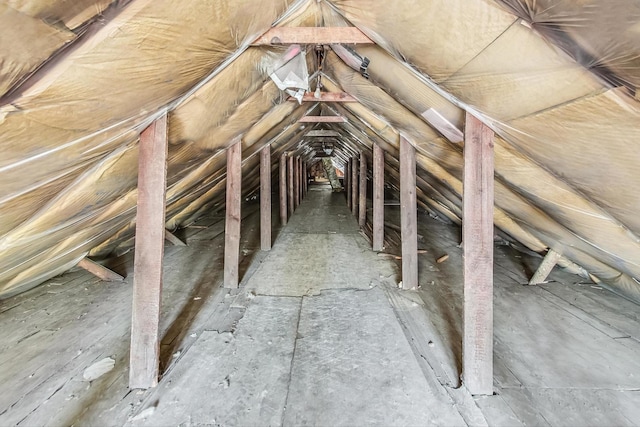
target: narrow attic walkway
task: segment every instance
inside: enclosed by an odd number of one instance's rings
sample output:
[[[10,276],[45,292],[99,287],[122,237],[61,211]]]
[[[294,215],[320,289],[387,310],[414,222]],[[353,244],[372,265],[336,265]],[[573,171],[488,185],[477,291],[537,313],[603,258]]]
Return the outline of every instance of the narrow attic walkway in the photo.
[[[0,359],[0,425],[39,425],[313,425],[637,425],[640,415],[640,344],[638,306],[590,284],[575,284],[576,276],[555,270],[549,284],[538,287],[519,286],[540,260],[506,247],[496,247],[496,347],[494,386],[497,396],[472,399],[464,387],[458,388],[461,320],[461,250],[457,247],[459,228],[420,216],[420,291],[397,290],[398,261],[372,253],[341,193],[332,193],[327,186],[313,186],[286,226],[278,231],[272,251],[260,253],[257,207],[255,201],[243,204],[241,287],[239,291],[222,288],[223,221],[219,215],[209,215],[183,231],[189,247],[166,247],[162,315],[162,378],[158,387],[145,391],[127,390],[132,276],[123,284],[101,282],[82,271],[72,271],[28,292],[1,302]],[[93,380],[90,367],[108,357],[115,361],[114,369]],[[120,272],[132,271],[131,252],[109,266]],[[397,207],[387,205],[388,221],[397,222]],[[434,260],[446,252],[450,259],[440,264]]]

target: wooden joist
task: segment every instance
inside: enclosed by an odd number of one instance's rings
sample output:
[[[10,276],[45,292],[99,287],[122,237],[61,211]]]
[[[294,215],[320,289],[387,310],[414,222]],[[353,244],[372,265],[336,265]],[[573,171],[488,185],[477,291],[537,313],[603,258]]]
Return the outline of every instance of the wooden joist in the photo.
[[[314,93],[308,92],[303,95],[302,102],[337,102],[341,103],[356,102],[358,101],[351,95],[345,92],[320,92],[320,98],[315,97]],[[298,102],[297,98],[289,97],[288,101],[294,102]]]
[[[315,45],[336,44],[373,44],[372,40],[356,27],[273,27],[253,42],[252,46],[269,45],[292,44],[311,44]]]
[[[242,156],[241,151],[242,141],[238,140],[227,149],[226,204],[225,231],[224,264],[224,277],[223,282],[225,288],[239,288],[239,263],[240,241],[241,213],[241,204]]]
[[[401,135],[400,140],[400,191],[401,213],[401,235],[402,257],[402,289],[417,289],[418,283],[417,217],[416,174],[416,152],[415,147]]]
[[[119,282],[124,280],[124,277],[117,273],[107,268],[100,264],[95,262],[90,259],[85,257],[78,262],[77,266],[85,270],[104,281],[117,281]]]
[[[304,116],[297,121],[300,123],[346,123],[347,119],[342,116]]]
[[[261,245],[261,250],[266,251],[270,250],[272,245],[271,226],[271,149],[270,145],[265,145],[262,149],[260,155],[260,223]]]
[[[373,146],[373,209],[372,232],[372,246],[374,251],[382,251],[384,244],[384,151],[380,146],[374,143]]]
[[[134,272],[129,382],[130,389],[146,389],[157,385],[159,368],[159,327],[161,300],[163,260],[165,233],[166,176],[168,147],[167,126],[167,116],[163,115],[140,134],[138,173],[138,193],[135,240]]]
[[[463,248],[464,288],[463,305],[464,311],[463,334],[463,376],[465,385],[472,395],[492,395],[493,391],[493,242],[494,228],[493,224],[494,180],[493,131],[472,115],[466,113],[465,130],[463,184]]]

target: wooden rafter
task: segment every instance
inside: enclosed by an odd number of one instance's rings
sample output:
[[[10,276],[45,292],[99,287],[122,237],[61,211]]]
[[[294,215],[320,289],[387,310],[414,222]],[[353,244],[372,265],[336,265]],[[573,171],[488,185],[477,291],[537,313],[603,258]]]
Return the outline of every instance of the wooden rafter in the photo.
[[[253,42],[253,46],[268,45],[293,44],[312,44],[316,45],[333,44],[373,44],[374,42],[356,27],[273,27]]]

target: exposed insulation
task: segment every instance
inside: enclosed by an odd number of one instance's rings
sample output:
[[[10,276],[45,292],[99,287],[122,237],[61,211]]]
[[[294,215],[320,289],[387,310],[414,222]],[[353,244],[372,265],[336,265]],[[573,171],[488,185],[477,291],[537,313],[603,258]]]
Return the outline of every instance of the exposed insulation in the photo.
[[[453,142],[428,118],[439,117],[460,133],[468,111],[495,129],[496,201],[493,218],[497,227],[532,250],[543,252],[551,248],[562,254],[566,266],[573,262],[616,291],[640,301],[640,243],[638,150],[640,111],[636,90],[640,81],[640,8],[634,0],[443,0],[382,2],[369,0],[254,0],[202,2],[84,0],[75,2],[10,0],[0,3],[0,149],[0,298],[24,290],[74,266],[85,254],[103,256],[132,247],[137,195],[137,148],[139,131],[168,110],[169,142],[166,226],[172,229],[189,223],[207,210],[223,207],[226,175],[225,147],[241,138],[243,151],[243,192],[249,196],[258,188],[258,149],[270,143],[274,161],[285,151],[295,151],[312,165],[314,153],[304,135],[310,128],[338,131],[334,161],[337,166],[376,143],[386,150],[388,185],[398,188],[398,136],[403,135],[417,147],[419,205],[459,223],[462,203],[462,144]],[[347,92],[359,102],[328,104],[290,102],[267,75],[287,46],[250,47],[250,43],[272,26],[356,26],[377,44],[325,47],[322,66],[316,62],[315,45],[304,46],[312,91],[320,82],[324,91]],[[303,115],[344,115],[349,121],[343,124],[298,124]]]

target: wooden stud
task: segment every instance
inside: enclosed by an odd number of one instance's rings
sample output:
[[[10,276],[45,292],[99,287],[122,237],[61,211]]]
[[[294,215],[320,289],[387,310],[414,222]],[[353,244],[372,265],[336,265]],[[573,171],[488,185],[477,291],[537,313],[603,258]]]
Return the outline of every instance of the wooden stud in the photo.
[[[467,112],[465,126],[463,189],[463,236],[464,292],[463,377],[467,389],[474,395],[492,395],[493,391],[493,204],[494,197],[493,186],[494,175],[493,131]]]
[[[374,251],[382,251],[384,244],[384,150],[378,145],[373,143],[373,239],[372,237]]]
[[[304,116],[297,121],[300,123],[343,123],[348,122],[346,118],[342,116]]]
[[[241,216],[241,192],[242,170],[242,141],[239,140],[227,148],[226,203],[225,237],[224,258],[224,287],[234,289],[239,287],[239,264],[240,242]]]
[[[355,157],[352,158],[351,173],[351,180],[352,190],[351,194],[352,200],[352,205],[351,207],[353,216],[356,216],[358,211],[358,195],[359,197],[358,188],[358,171],[359,173],[358,159]]]
[[[280,158],[279,169],[280,174],[279,178],[280,214],[281,225],[286,225],[288,220],[287,205],[287,167],[286,163],[287,161],[286,154],[282,153]]]
[[[156,386],[158,381],[160,346],[159,329],[162,283],[162,277],[165,231],[166,179],[168,144],[167,131],[167,116],[163,115],[140,134],[138,173],[138,193],[136,222],[131,340],[130,359],[129,384],[130,389],[145,389]]]
[[[360,156],[359,187],[359,205],[358,222],[360,227],[363,228],[366,224],[367,198],[367,162],[366,155],[362,152]]]
[[[400,187],[401,221],[402,259],[402,279],[403,289],[417,289],[418,285],[418,262],[417,239],[417,207],[416,184],[416,152],[415,147],[401,135],[400,140]]]
[[[270,145],[266,145],[261,149],[260,166],[260,215],[261,221],[260,225],[261,237],[261,250],[266,251],[270,250],[272,242],[271,229],[271,155],[271,149]]]
[[[289,215],[292,216],[295,210],[294,197],[294,157],[290,155],[288,157],[288,191],[289,211]]]
[[[171,232],[170,231],[165,229],[165,239],[173,245],[176,246],[187,246],[187,244],[180,239]]]
[[[345,163],[344,176],[344,185],[346,189],[346,193],[347,203],[348,208],[351,212],[352,206],[352,196],[351,173],[351,168],[352,162],[350,157]]]
[[[338,44],[373,44],[372,40],[356,27],[273,27],[253,42],[252,45],[257,46],[263,45],[296,44],[311,44],[315,45]]]
[[[77,266],[85,270],[104,281],[116,281],[120,282],[124,280],[124,277],[117,273],[90,259],[85,257],[78,262]]]
[[[534,274],[528,284],[531,285],[537,285],[543,283],[551,272],[561,257],[562,255],[552,249],[549,249],[542,262],[539,267]]]
[[[313,93],[308,92],[303,95],[302,102],[338,102],[342,103],[351,102],[358,102],[355,98],[349,94],[344,92],[320,92],[320,98],[316,98]],[[298,102],[298,100],[290,96],[287,101]]]

